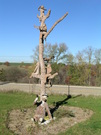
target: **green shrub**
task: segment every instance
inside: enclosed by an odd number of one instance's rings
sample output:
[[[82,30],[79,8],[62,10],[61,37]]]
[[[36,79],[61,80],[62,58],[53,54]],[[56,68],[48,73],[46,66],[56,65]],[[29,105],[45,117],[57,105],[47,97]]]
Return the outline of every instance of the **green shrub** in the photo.
[[[0,81],[5,81],[6,80],[5,71],[6,70],[2,69],[0,71]]]

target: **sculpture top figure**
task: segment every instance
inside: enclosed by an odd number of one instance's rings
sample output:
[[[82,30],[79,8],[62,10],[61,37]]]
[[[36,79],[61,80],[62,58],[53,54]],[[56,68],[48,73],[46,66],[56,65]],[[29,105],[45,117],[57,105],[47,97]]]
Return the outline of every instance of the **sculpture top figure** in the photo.
[[[41,33],[40,32],[41,39],[43,35],[44,36],[45,35],[47,31],[47,27],[45,23],[45,21],[50,15],[51,11],[50,9],[46,15],[45,16],[44,11],[47,10],[43,7],[45,6],[41,6],[37,9],[40,10],[40,17],[38,14],[37,17],[38,17],[40,22],[41,22],[41,25],[37,28],[39,29]]]

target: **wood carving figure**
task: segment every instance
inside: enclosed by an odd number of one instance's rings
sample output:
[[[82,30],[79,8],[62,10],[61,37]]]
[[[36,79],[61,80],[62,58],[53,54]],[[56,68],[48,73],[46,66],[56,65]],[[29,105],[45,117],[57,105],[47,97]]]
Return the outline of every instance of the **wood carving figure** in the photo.
[[[37,105],[37,110],[36,108],[35,114],[32,120],[39,123],[40,124],[48,124],[52,119],[52,118],[47,102],[47,94],[43,95],[42,96],[42,101],[38,101],[39,99],[39,98],[38,94],[34,101],[34,105]],[[46,113],[47,112],[49,119],[47,122],[44,118]]]
[[[53,60],[54,56],[53,56],[49,58],[44,58],[44,62],[45,60],[47,62],[46,73],[45,75],[46,79],[46,84],[48,84],[49,83],[52,88],[52,84],[51,79],[52,79],[57,75],[59,74],[57,73],[52,74],[54,75],[51,74],[52,70],[50,62],[52,58]]]
[[[58,76],[58,73],[54,73],[53,75],[51,74],[52,70],[51,66],[50,61],[54,56],[53,56],[49,58],[43,58],[44,48],[44,41],[47,37],[57,24],[65,18],[68,14],[68,12],[62,17],[57,21],[54,24],[48,32],[47,31],[47,27],[45,23],[45,20],[50,16],[51,10],[48,10],[47,14],[45,15],[46,8],[45,10],[44,6],[41,6],[37,9],[40,11],[40,15],[37,15],[38,18],[41,24],[39,25],[41,26],[33,26],[38,29],[39,29],[40,33],[39,42],[39,62],[38,62],[34,71],[31,75],[30,78],[32,77],[39,78],[41,80],[40,89],[41,90],[40,95],[40,103],[42,103],[38,106],[34,117],[35,121],[39,121],[42,122],[45,116],[45,112],[46,110],[48,114],[51,121],[52,118],[48,105],[45,100],[47,99],[45,99],[46,91],[46,83],[50,83],[51,86],[51,79],[53,79],[57,74]],[[38,103],[36,98],[34,103],[36,104]],[[45,61],[47,61],[47,65],[45,68]],[[40,69],[40,75],[39,72],[39,67]]]

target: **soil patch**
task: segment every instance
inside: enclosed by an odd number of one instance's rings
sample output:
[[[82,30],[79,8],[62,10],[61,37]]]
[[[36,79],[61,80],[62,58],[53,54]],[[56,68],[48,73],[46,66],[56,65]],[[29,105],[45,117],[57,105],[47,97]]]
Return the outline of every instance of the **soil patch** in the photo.
[[[76,124],[86,120],[91,117],[91,116],[93,113],[91,110],[78,108],[79,107],[73,107],[61,106],[54,112],[54,116],[56,117],[56,120],[54,120],[48,124],[46,125],[39,125],[31,121],[31,117],[32,118],[34,114],[34,110],[33,108],[18,110],[11,110],[13,111],[9,112],[7,122],[7,126],[11,132],[12,131],[14,134],[21,135],[49,135],[57,134],[66,130],[70,127]]]

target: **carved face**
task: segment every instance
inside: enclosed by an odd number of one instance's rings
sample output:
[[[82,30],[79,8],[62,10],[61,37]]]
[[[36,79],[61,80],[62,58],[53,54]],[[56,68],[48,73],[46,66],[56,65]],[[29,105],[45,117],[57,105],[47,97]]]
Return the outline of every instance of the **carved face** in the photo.
[[[39,21],[42,22],[44,15],[44,10],[42,9],[40,9],[40,16]]]

